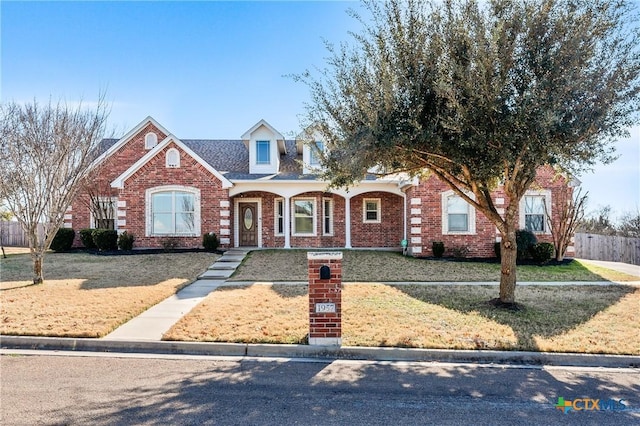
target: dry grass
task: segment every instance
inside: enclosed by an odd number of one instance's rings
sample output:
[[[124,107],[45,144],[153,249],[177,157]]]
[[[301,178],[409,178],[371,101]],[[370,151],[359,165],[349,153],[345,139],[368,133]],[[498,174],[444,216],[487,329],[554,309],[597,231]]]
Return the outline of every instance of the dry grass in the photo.
[[[342,250],[344,256],[343,265],[343,282],[451,282],[474,281],[498,281],[500,276],[500,265],[496,263],[480,262],[459,262],[448,260],[434,260],[406,257],[397,252]],[[307,267],[306,250],[259,250],[251,252],[232,277],[230,281],[307,281]],[[569,264],[558,266],[539,266],[523,265],[517,267],[518,281],[637,281],[637,277],[574,261]]]
[[[517,298],[526,308],[516,312],[496,309],[486,302],[496,295],[496,286],[452,286],[390,285],[355,283],[343,286],[343,344],[358,346],[388,346],[457,349],[531,350],[623,354],[640,354],[640,336],[636,330],[640,320],[640,289],[624,286],[576,286],[560,287],[542,286],[518,287]],[[180,321],[163,337],[167,340],[220,341],[278,343],[303,343],[308,331],[307,308],[307,285],[254,285],[249,287],[222,288],[214,292],[200,305]]]
[[[0,303],[0,334],[16,335],[32,335],[82,337],[102,337],[118,326],[174,293],[191,282],[215,260],[217,256],[209,253],[176,253],[121,256],[100,256],[82,253],[49,253],[45,258],[44,274],[45,283],[37,286],[31,285],[31,260],[28,254],[14,254],[0,261],[1,280]]]

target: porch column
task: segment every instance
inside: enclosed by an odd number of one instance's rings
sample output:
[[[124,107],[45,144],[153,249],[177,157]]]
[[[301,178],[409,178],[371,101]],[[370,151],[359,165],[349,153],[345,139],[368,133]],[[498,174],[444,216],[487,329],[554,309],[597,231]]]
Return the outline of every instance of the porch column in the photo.
[[[345,196],[345,248],[351,248],[351,226],[350,205],[350,197]]]
[[[283,222],[285,242],[284,243],[284,248],[291,248],[290,241],[291,226],[290,221],[290,206],[291,208],[290,201],[291,201],[290,197],[284,197],[284,215]]]

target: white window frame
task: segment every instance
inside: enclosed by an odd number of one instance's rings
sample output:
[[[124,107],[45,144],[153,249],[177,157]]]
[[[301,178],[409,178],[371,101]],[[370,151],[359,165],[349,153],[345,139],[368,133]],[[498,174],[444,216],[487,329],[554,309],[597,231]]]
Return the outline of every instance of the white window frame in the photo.
[[[322,198],[322,228],[323,236],[334,236],[334,202],[333,198]],[[327,220],[328,218],[329,229],[327,229]],[[329,210],[327,213],[327,205]]]
[[[118,208],[117,204],[118,200],[117,197],[98,197],[98,199],[101,204],[105,201],[109,200],[112,204],[113,210],[114,230],[118,230],[118,218],[117,216],[118,212]],[[95,221],[94,213],[92,208],[89,209],[90,217],[90,229],[96,229],[97,227]]]
[[[166,152],[165,157],[165,166],[168,168],[180,168],[181,161],[180,158],[180,152],[175,148],[171,148]],[[172,161],[172,156],[174,156],[175,161]]]
[[[308,197],[299,197],[297,198],[292,198],[291,202],[291,206],[292,226],[293,230],[292,235],[299,237],[313,237],[317,236],[317,202],[316,198]],[[296,220],[295,201],[308,201],[312,202],[313,208],[312,216],[312,221],[313,233],[301,233],[297,231]]]
[[[324,142],[319,140],[315,140],[309,148],[309,165],[312,167],[317,168],[321,166],[320,159],[320,153],[324,151]]]
[[[526,214],[525,210],[526,206],[526,197],[542,197],[546,205],[546,209],[543,214],[543,223],[544,231],[531,231],[535,234],[540,235],[550,235],[551,231],[548,222],[548,216],[547,212],[551,212],[552,206],[551,190],[542,189],[540,190],[527,190],[522,198],[521,198],[519,206],[519,229],[526,229]]]
[[[452,190],[448,191],[442,192],[441,197],[441,211],[442,235],[476,235],[476,210],[473,205],[472,205],[463,199],[467,205],[467,231],[449,231],[448,199],[453,196],[462,198],[459,194]],[[466,193],[471,199],[475,200],[475,195]]]
[[[255,145],[256,155],[255,160],[255,164],[258,165],[264,166],[265,165],[271,165],[271,141],[269,140],[256,140]],[[267,156],[267,160],[265,161],[260,161],[260,153],[259,146],[263,144],[266,144],[267,148],[266,150]]]
[[[284,235],[285,227],[286,226],[284,218],[285,202],[284,198],[276,198],[274,201],[274,235],[279,236]],[[281,219],[282,225],[282,230],[279,229],[279,223]],[[279,207],[283,208],[282,209],[282,215],[279,211]]]
[[[152,132],[148,132],[145,136],[144,138],[145,150],[149,150],[155,147],[158,143],[158,138],[156,133]]]
[[[166,185],[157,187],[150,188],[145,191],[145,236],[150,237],[170,237],[174,236],[185,237],[195,237],[201,235],[201,204],[200,189],[181,185]],[[154,194],[164,192],[176,192],[174,191],[190,193],[194,195],[194,228],[192,233],[153,233],[153,219],[152,198]]]
[[[362,217],[363,223],[381,223],[381,198],[363,198],[362,207],[363,212]],[[367,203],[376,203],[376,219],[367,219],[367,212],[374,210],[367,210]]]

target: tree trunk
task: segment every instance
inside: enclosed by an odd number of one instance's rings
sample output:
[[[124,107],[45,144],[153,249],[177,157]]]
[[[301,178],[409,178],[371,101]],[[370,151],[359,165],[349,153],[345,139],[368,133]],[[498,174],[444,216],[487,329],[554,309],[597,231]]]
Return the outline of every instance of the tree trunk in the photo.
[[[501,247],[501,267],[500,288],[499,292],[500,296],[500,302],[506,304],[511,304],[515,303],[516,271],[517,250],[516,239],[516,230],[514,226],[508,225],[507,234],[502,234]]]
[[[33,262],[34,270],[33,268],[34,273],[33,284],[42,284],[43,282],[43,276],[42,272],[43,258],[40,254],[37,253],[33,255]]]

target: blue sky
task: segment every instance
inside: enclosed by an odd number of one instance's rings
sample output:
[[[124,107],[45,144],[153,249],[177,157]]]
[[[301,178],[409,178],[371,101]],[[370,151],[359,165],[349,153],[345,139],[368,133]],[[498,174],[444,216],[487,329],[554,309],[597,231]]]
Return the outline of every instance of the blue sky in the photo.
[[[75,102],[81,99],[86,103],[94,101],[100,91],[105,91],[112,108],[110,124],[120,136],[150,114],[179,138],[236,139],[263,117],[284,135],[291,136],[299,131],[299,117],[309,93],[307,87],[285,76],[323,65],[327,54],[323,41],[336,42],[349,39],[348,30],[358,30],[359,24],[345,13],[348,7],[359,8],[358,3],[347,2],[18,2],[0,1],[1,30],[0,99],[20,101],[59,99]],[[613,208],[615,217],[624,212],[640,209],[640,127],[635,127],[631,138],[617,143],[619,159],[611,165],[597,167],[596,172],[579,176],[590,196],[588,212],[606,204]]]

